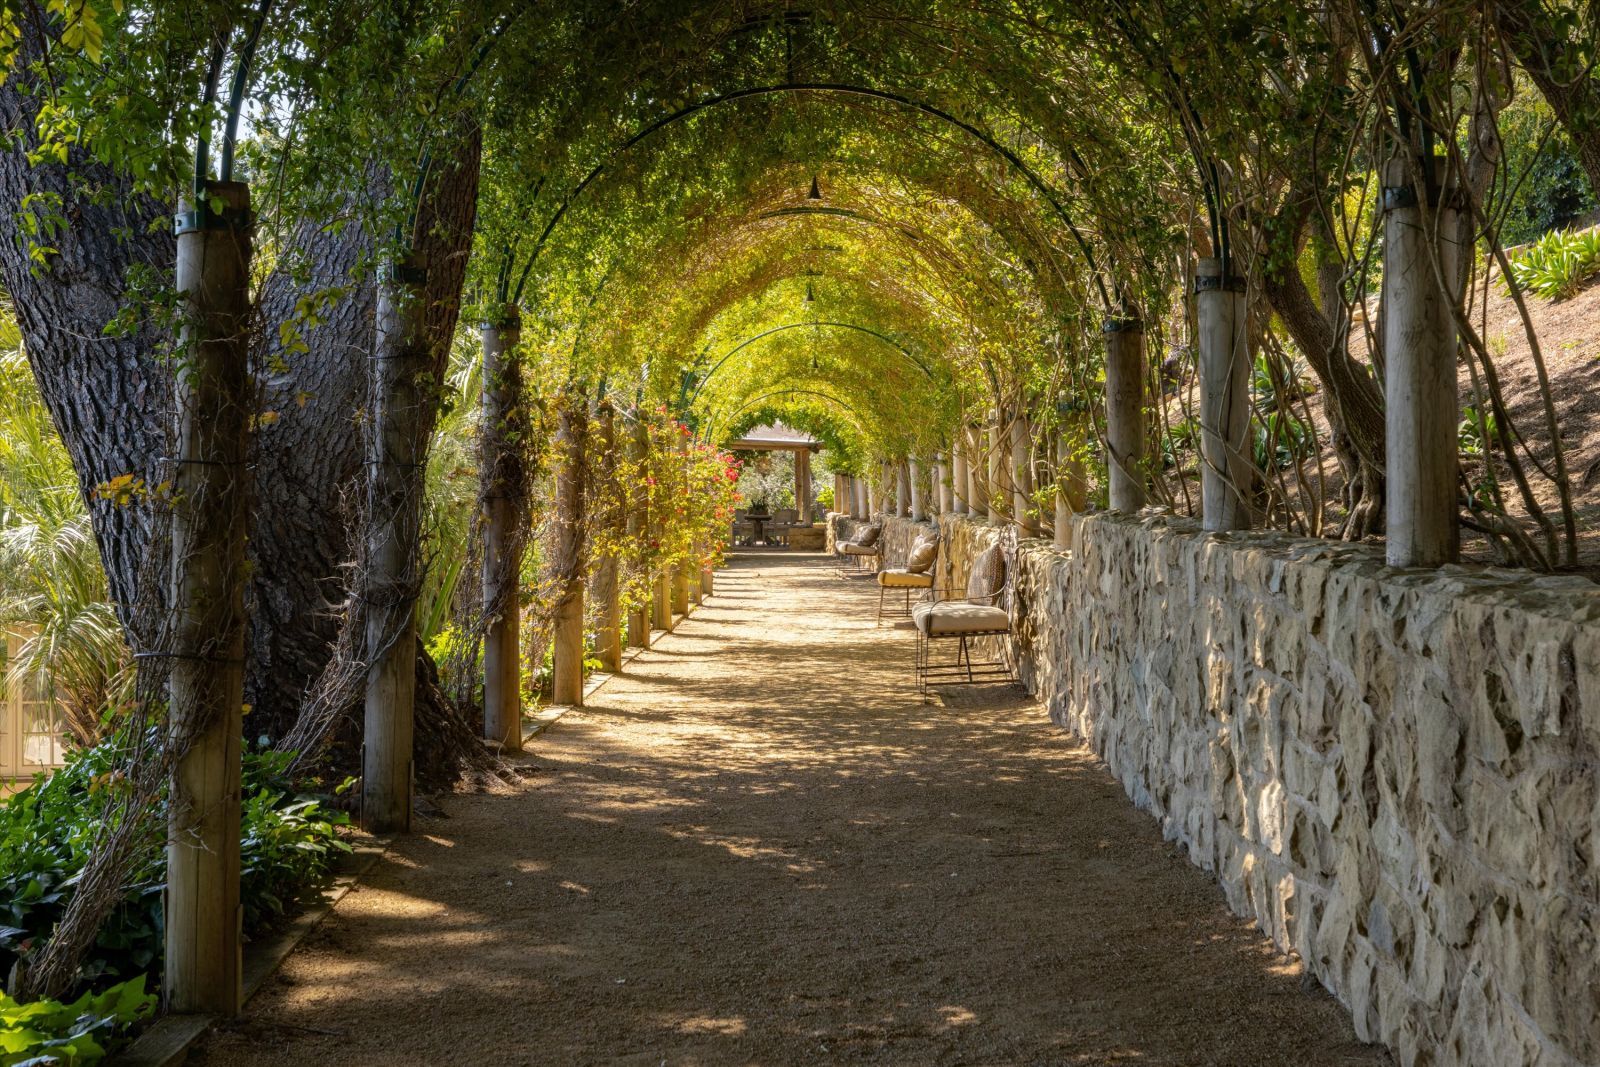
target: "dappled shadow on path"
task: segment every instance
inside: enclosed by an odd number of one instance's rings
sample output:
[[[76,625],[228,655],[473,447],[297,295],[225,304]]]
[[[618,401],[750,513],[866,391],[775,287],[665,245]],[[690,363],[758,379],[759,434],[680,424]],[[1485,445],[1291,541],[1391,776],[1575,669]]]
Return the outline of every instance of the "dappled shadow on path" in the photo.
[[[204,1063],[588,1064],[898,1063],[1372,1064],[1388,1057],[1356,1042],[1338,1004],[1301,986],[1298,969],[1224,908],[1217,887],[1170,847],[1092,757],[1015,692],[926,705],[913,692],[911,634],[874,625],[875,589],[834,579],[819,558],[736,558],[707,607],[534,744],[527,787],[514,796],[463,797],[395,850],[253,1005],[248,1020],[209,1042]]]

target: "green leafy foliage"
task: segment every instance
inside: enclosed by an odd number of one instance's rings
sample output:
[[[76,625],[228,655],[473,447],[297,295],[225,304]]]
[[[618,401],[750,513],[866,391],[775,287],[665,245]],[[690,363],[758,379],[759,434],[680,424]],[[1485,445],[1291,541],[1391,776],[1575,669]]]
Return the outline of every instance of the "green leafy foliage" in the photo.
[[[114,800],[125,785],[121,773],[125,738],[116,735],[75,755],[66,767],[0,803],[0,974],[27,955],[60,919],[75,889],[76,881],[106,821],[118,810]],[[317,801],[297,796],[286,777],[287,753],[247,753],[243,759],[242,899],[246,934],[262,931],[327,881],[338,854],[348,848],[337,836],[347,817],[324,809]],[[161,903],[165,868],[162,819],[154,819],[139,850],[140,860],[123,900],[105,923],[79,975],[84,984],[97,986],[160,970],[163,935]]]
[[[129,1028],[153,1014],[157,998],[146,990],[146,979],[142,975],[98,993],[85,993],[71,1003],[43,1000],[22,1004],[0,992],[0,1067],[29,1067],[58,1064],[76,1067],[100,1062],[123,1042]]]
[[[1548,300],[1559,300],[1573,296],[1589,278],[1600,272],[1600,228],[1583,231],[1558,231],[1550,233],[1510,260],[1512,278],[1520,289],[1532,292]]]

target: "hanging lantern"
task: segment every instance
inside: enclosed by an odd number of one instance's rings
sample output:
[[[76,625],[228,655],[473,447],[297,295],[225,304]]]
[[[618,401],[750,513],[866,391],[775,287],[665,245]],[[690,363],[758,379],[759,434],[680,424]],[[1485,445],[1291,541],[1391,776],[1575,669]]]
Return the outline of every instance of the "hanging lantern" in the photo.
[[[807,199],[813,201],[819,201],[823,199],[819,184],[817,177],[813,175],[810,188]]]

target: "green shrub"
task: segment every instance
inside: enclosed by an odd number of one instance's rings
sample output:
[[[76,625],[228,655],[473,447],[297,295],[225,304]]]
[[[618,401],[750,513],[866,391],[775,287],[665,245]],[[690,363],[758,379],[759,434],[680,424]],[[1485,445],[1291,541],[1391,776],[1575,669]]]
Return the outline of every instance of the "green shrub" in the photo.
[[[115,737],[75,755],[66,767],[0,803],[0,976],[50,933],[66,907],[104,819],[110,817],[116,790],[124,788],[117,769],[124,738]],[[286,777],[287,753],[246,753],[243,762],[242,863],[241,896],[246,934],[258,933],[326,882],[339,852],[348,850],[336,833],[348,819],[296,794]],[[165,804],[147,826],[128,893],[104,924],[79,976],[82,982],[95,987],[147,973],[159,975],[164,937],[161,906],[165,867]]]
[[[1518,255],[1510,258],[1511,276],[1520,290],[1532,292],[1548,300],[1565,299],[1575,294],[1586,280],[1600,271],[1600,230],[1589,230],[1581,232],[1558,231],[1548,234]]]
[[[148,1017],[155,1009],[156,997],[146,991],[143,975],[96,994],[87,992],[70,1004],[46,1000],[22,1004],[0,993],[0,1067],[60,1064],[70,1067],[98,1063],[123,1043],[130,1026]]]
[[[1503,166],[1505,181],[1494,189],[1490,213],[1503,216],[1499,239],[1504,246],[1529,242],[1595,208],[1597,203],[1568,136],[1556,123],[1553,111],[1541,95],[1526,87],[1501,114],[1500,127],[1504,153]]]

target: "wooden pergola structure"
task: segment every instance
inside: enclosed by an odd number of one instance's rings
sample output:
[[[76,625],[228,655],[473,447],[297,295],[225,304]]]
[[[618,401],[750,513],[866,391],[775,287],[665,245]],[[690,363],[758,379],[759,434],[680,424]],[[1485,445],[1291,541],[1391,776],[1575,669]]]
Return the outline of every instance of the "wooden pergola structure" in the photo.
[[[756,426],[739,438],[728,443],[727,448],[732,451],[786,451],[794,453],[795,471],[795,495],[797,511],[802,522],[810,522],[811,481],[810,458],[812,453],[822,449],[823,443],[809,435],[780,424]]]

